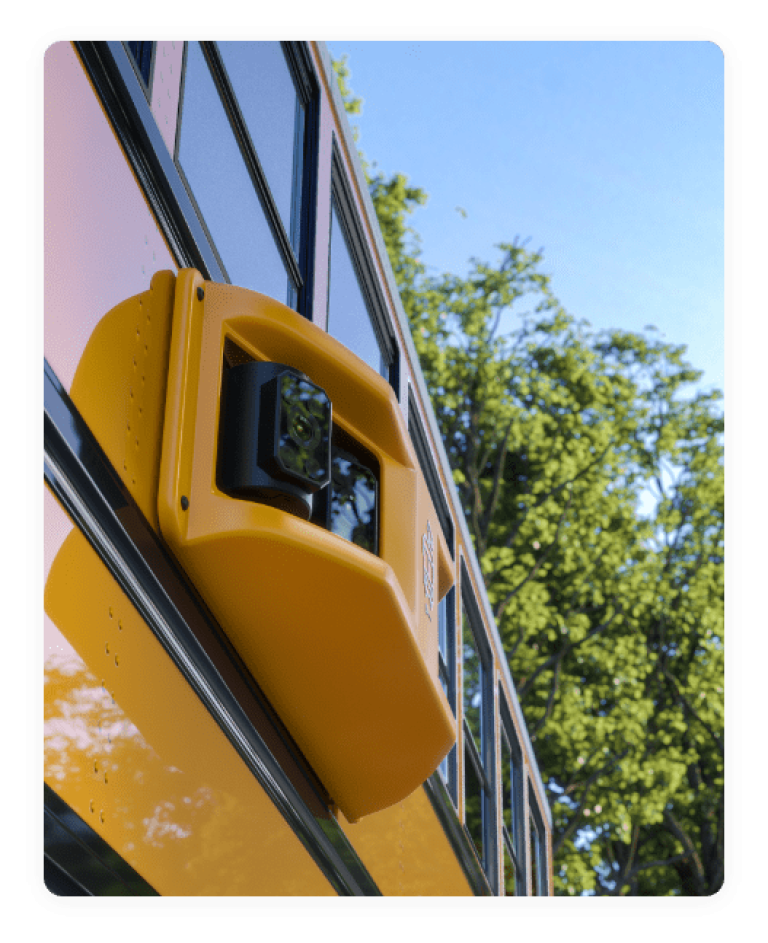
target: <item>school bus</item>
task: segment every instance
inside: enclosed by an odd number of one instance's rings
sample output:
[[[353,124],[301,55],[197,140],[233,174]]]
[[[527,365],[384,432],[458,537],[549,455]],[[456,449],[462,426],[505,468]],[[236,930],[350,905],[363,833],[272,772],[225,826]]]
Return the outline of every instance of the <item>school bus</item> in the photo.
[[[45,314],[44,387],[45,628],[44,881],[55,895],[548,895],[552,888],[551,813],[478,566],[326,48],[319,42],[57,42],[45,54]]]

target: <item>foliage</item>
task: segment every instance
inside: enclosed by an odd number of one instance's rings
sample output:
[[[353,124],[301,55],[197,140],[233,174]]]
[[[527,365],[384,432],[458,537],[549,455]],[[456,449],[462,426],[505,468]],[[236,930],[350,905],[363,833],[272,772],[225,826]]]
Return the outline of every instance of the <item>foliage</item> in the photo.
[[[701,374],[684,361],[685,349],[664,343],[654,327],[641,334],[593,330],[587,321],[575,321],[555,298],[540,255],[516,241],[498,246],[502,256],[495,265],[473,260],[468,276],[427,277],[409,215],[427,196],[400,175],[370,179],[370,187],[441,432],[553,812],[556,894],[706,895],[716,892],[723,882],[723,427],[719,392],[687,394]]]

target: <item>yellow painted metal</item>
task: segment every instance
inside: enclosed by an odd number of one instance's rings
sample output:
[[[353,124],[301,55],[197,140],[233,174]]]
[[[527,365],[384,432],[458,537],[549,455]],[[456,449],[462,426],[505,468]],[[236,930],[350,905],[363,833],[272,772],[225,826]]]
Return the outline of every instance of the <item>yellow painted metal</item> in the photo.
[[[397,804],[352,824],[339,817],[342,827],[383,895],[388,896],[472,896],[473,892],[440,823],[437,819],[424,789],[417,789],[409,796]]]
[[[93,331],[77,367],[70,391],[71,398],[147,519],[157,529],[157,492],[175,280],[173,273],[165,271],[153,275],[149,290],[126,300],[107,313]]]
[[[176,284],[157,510],[162,535],[215,615],[342,812],[352,821],[391,805],[413,792],[434,770],[455,740],[455,721],[439,683],[437,664],[437,602],[454,581],[452,562],[393,392],[384,380],[336,340],[279,302],[249,290],[207,282],[194,270],[182,270]],[[226,496],[217,487],[215,477],[224,344],[228,338],[255,360],[281,362],[301,370],[326,391],[333,404],[334,421],[378,458],[381,478],[380,554],[378,558],[336,535],[275,508]],[[431,614],[426,603],[422,539],[429,523],[436,561],[435,598]]]
[[[45,666],[45,781],[102,837],[162,895],[332,895],[336,893],[283,818],[79,530],[75,527],[64,539],[51,566],[45,588],[47,654]],[[54,523],[47,507],[46,527]],[[55,514],[65,515],[57,504]]]

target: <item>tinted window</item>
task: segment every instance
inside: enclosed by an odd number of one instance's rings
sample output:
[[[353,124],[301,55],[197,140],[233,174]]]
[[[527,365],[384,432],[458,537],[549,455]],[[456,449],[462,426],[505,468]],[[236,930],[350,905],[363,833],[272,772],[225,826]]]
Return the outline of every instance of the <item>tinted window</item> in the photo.
[[[525,893],[525,884],[523,868],[523,856],[520,845],[520,837],[521,831],[519,819],[522,802],[522,771],[519,752],[508,710],[505,703],[502,712],[501,747],[502,809],[502,836],[504,855],[504,885],[506,894]]]
[[[427,437],[420,419],[413,392],[409,389],[408,406],[408,430],[418,458],[437,515],[452,557],[454,557],[454,530],[452,517],[432,458]]]
[[[133,57],[139,72],[146,86],[148,86],[150,77],[153,41],[130,41],[126,43]]]
[[[480,830],[483,851],[481,862],[493,890],[498,890],[498,876],[495,791],[493,718],[494,714],[491,655],[486,645],[482,622],[471,590],[467,571],[462,567],[462,582],[463,716],[465,767],[465,823],[477,847],[479,842],[475,831]]]
[[[332,208],[328,313],[328,331],[376,371],[385,376],[387,372],[348,245],[334,204]]]
[[[509,851],[506,845],[504,847],[504,888],[506,896],[514,896],[517,891],[517,873]]]
[[[438,662],[440,683],[455,716],[456,712],[455,651],[455,588],[451,588],[438,605],[438,626],[439,648]],[[456,748],[454,745],[440,765],[440,771],[448,787],[449,794],[456,802]]]
[[[485,802],[484,789],[473,762],[469,746],[465,750],[464,768],[465,818],[466,826],[476,848],[480,862],[486,867],[484,859],[484,834],[483,823]]]
[[[292,227],[294,180],[301,180],[301,139],[304,123],[304,110],[299,101],[293,80],[279,42],[222,42],[218,46],[241,111],[279,213],[286,231],[291,237],[295,249],[298,234],[296,225]]]
[[[535,823],[531,816],[530,823],[530,850],[531,872],[531,892],[532,896],[538,896],[540,893],[540,843],[538,834]]]
[[[483,689],[482,666],[475,639],[466,610],[462,605],[463,666],[463,703],[464,717],[474,739],[478,751],[482,756],[482,711]]]
[[[529,802],[531,814],[529,822],[530,830],[530,844],[531,878],[532,883],[531,892],[532,896],[546,896],[548,892],[548,880],[545,843],[543,822],[541,818],[537,802],[532,789],[529,789]]]
[[[282,302],[288,298],[288,281],[286,271],[210,72],[198,43],[189,43],[184,84],[184,95],[178,156],[180,165],[231,282],[237,285],[261,292]]]

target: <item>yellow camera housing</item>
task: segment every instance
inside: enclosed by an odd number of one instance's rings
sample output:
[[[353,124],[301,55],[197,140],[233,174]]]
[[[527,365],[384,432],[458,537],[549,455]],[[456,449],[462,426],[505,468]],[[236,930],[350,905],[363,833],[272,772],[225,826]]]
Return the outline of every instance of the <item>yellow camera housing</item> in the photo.
[[[201,595],[341,811],[351,822],[402,800],[430,776],[455,741],[455,719],[441,687],[438,672],[438,602],[454,582],[453,564],[394,393],[387,382],[335,339],[280,302],[249,290],[205,281],[196,270],[156,274],[150,291],[113,309],[95,331],[74,381],[71,395],[125,481]],[[222,383],[225,348],[247,359],[282,363],[301,371],[326,392],[333,405],[333,422],[378,460],[380,476],[379,555],[373,555],[340,536],[275,507],[229,496],[218,489],[216,477]],[[116,416],[108,401],[117,397],[135,412],[134,384],[130,381],[105,394],[105,362],[120,357],[130,372],[123,340],[132,334],[134,321],[154,332],[167,380],[162,416],[164,369],[148,363],[141,384],[153,389],[140,412],[150,426],[143,475],[132,473],[121,457],[128,446],[109,428]]]
[[[396,398],[389,384],[342,344],[283,304],[253,291],[205,281],[195,269],[155,274],[150,290],[123,302],[103,317],[89,341],[72,384],[71,397],[148,521],[159,531],[338,807],[351,822],[401,801],[430,777],[456,741],[456,721],[441,686],[438,665],[438,604],[455,582],[454,566]],[[281,508],[229,496],[216,485],[225,356],[229,361],[282,363],[307,375],[332,401],[334,426],[377,460],[379,468],[379,556]]]

